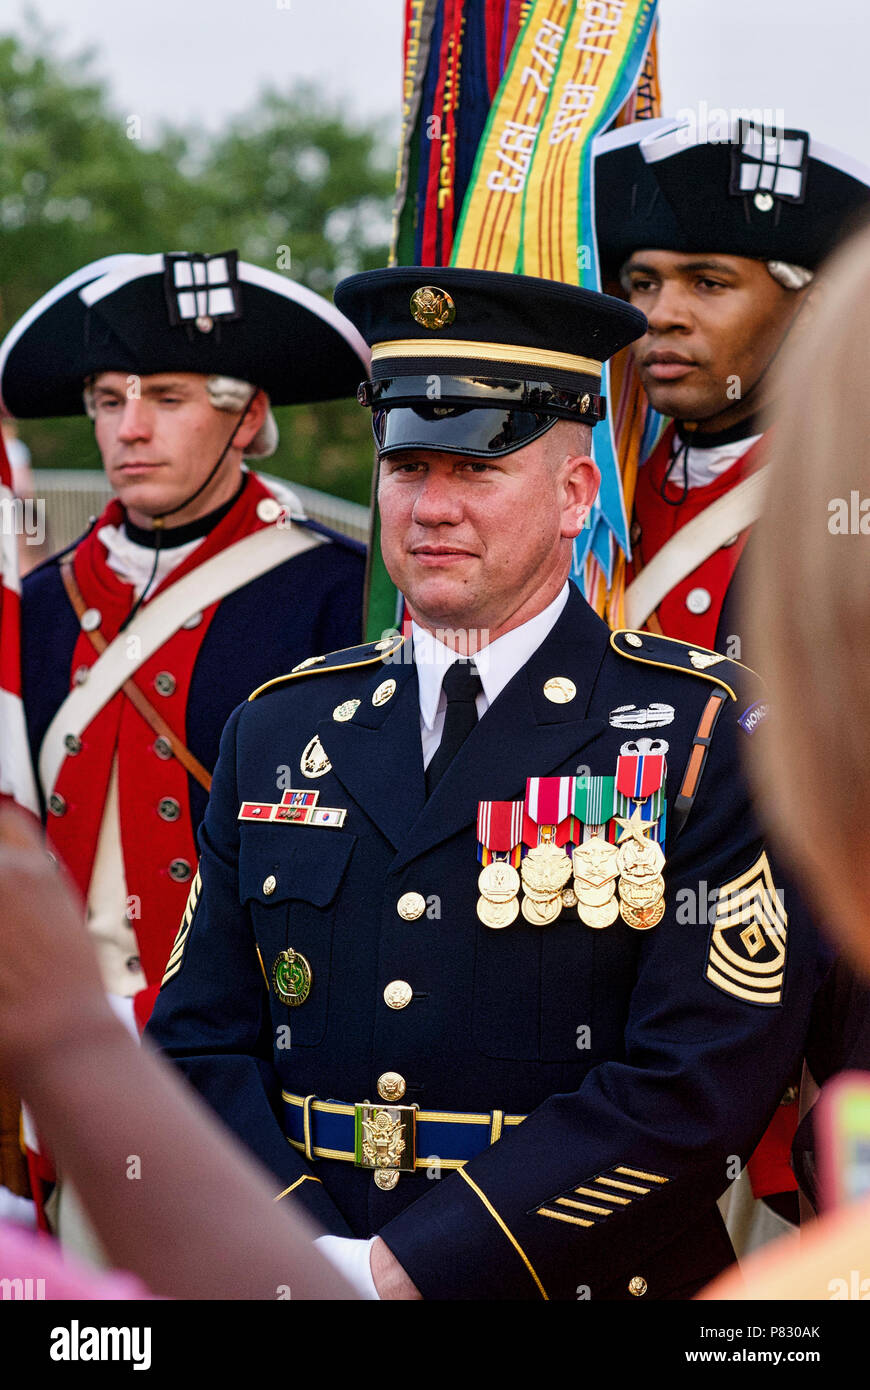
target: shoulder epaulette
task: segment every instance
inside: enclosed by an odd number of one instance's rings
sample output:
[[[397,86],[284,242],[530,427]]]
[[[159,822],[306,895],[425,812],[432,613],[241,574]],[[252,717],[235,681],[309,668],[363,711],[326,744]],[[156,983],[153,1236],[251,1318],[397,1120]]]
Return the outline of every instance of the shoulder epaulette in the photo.
[[[747,672],[758,681],[760,679],[752,669],[730,658],[706,648],[644,631],[621,629],[611,632],[610,645],[620,655],[628,659],[663,668],[681,671],[709,681],[725,689],[733,700],[738,699],[736,687],[740,682],[740,672]]]
[[[270,680],[254,690],[248,698],[249,703],[270,689],[303,676],[339,671],[363,666],[377,662],[387,662],[399,650],[406,640],[403,636],[397,635],[319,656],[311,657],[300,663],[289,672]]]

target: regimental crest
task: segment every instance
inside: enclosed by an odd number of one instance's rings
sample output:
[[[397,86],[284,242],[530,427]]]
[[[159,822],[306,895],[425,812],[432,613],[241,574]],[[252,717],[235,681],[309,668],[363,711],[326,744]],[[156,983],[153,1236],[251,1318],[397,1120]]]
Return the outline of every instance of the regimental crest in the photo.
[[[410,300],[411,315],[416,322],[429,330],[439,330],[453,323],[456,315],[455,303],[450,294],[436,286],[425,286],[416,290]]]
[[[324,775],[331,770],[332,765],[319,737],[315,735],[306,745],[300,760],[300,770],[305,777],[314,778]]]
[[[705,974],[709,982],[724,992],[753,1004],[771,1006],[781,1004],[786,956],[788,921],[780,893],[775,887],[767,855],[763,852],[748,870],[720,887],[717,896],[716,915],[711,935]]]
[[[805,131],[787,130],[776,133],[768,127],[744,120],[740,123],[739,138],[732,148],[732,164],[729,191],[733,196],[752,195],[754,206],[761,212],[771,212],[776,200],[800,204],[804,201],[809,153],[809,137]]]

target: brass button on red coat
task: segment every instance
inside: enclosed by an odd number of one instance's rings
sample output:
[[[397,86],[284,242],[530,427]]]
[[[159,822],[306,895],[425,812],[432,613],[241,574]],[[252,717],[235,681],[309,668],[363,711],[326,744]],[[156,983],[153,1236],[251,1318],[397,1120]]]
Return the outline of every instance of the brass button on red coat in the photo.
[[[179,802],[173,797],[163,797],[159,803],[158,808],[158,814],[160,818],[168,822],[173,822],[179,819],[181,812],[181,807]]]
[[[48,801],[48,809],[52,815],[59,817],[63,816],[67,810],[67,804],[64,798],[59,794],[53,792]]]
[[[186,859],[180,858],[172,860],[168,867],[168,871],[172,879],[177,882],[185,882],[189,880],[192,873],[192,869],[190,864]]]
[[[67,753],[73,756],[77,755],[81,751],[82,745],[81,740],[73,734],[69,734],[64,737],[64,746]]]
[[[170,759],[173,755],[172,745],[168,739],[161,735],[155,741],[153,745],[153,752],[160,758],[164,760]]]
[[[155,678],[154,683],[156,691],[161,695],[167,697],[173,694],[176,688],[176,681],[174,677],[171,673],[164,671],[160,671]]]

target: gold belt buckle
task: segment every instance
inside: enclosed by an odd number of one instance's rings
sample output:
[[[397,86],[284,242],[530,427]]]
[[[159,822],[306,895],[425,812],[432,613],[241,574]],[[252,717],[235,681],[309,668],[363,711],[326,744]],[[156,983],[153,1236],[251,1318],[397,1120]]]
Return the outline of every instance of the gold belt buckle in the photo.
[[[416,1165],[416,1106],[399,1106],[375,1104],[367,1102],[354,1104],[355,1131],[355,1166],[374,1170],[375,1183],[383,1190],[389,1190],[396,1186],[401,1171],[414,1172]]]

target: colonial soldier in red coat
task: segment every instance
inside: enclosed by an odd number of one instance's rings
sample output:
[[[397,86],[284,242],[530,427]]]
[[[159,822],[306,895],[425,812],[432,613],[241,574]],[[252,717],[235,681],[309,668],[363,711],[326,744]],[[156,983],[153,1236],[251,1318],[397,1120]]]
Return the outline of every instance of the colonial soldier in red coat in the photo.
[[[804,328],[804,309],[818,267],[840,239],[857,226],[870,208],[870,169],[799,130],[770,130],[745,120],[700,131],[692,121],[664,118],[620,128],[597,141],[596,178],[597,229],[602,270],[647,317],[650,329],[631,347],[648,400],[671,423],[638,476],[631,535],[632,559],[626,598],[626,623],[717,650],[764,669],[762,653],[746,653],[732,608],[734,579],[754,521],[759,514],[764,483],[764,435],[771,406],[771,369],[787,334]]]
[[[805,309],[819,265],[838,243],[866,218],[870,205],[870,169],[799,130],[773,130],[742,119],[700,132],[692,120],[661,119],[628,125],[601,138],[596,145],[597,228],[602,271],[648,319],[648,332],[631,347],[649,404],[671,421],[638,476],[631,529],[632,554],[625,597],[626,624],[713,649],[764,670],[764,653],[746,650],[735,609],[741,562],[763,499],[767,421],[772,407],[772,368],[787,334],[804,331],[809,319]],[[754,1192],[790,1220],[797,1217],[796,1186],[789,1165],[789,1149],[797,1121],[796,1088],[792,1087],[749,1167]],[[750,735],[766,711],[762,704],[746,715]]]
[[[2,409],[16,418],[89,414],[114,498],[82,539],[27,577],[23,595],[23,700],[50,845],[69,869],[84,898],[107,989],[130,1022],[146,1022],[197,867],[196,832],[203,815],[223,724],[253,685],[323,649],[360,639],[364,561],[362,547],[308,519],[294,493],[247,470],[243,460],[266,458],[278,444],[272,407],[352,394],[369,357],[359,332],[329,303],[284,276],[244,263],[232,251],[221,255],[117,255],[86,266],[47,293],[11,330],[0,350]]]

